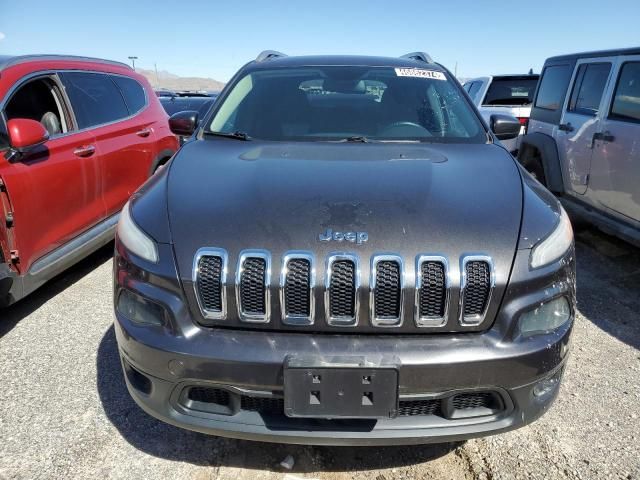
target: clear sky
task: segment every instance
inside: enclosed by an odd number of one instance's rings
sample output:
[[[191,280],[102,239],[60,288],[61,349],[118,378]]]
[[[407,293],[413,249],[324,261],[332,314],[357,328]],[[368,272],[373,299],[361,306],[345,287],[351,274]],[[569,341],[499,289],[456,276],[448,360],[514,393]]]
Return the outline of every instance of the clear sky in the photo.
[[[176,1],[156,0],[0,0],[0,54],[59,53],[94,56],[124,61],[131,55],[140,57],[135,66],[169,71],[182,76],[204,76],[226,81],[243,64],[265,49],[274,49],[290,54],[362,54],[396,56],[412,51],[425,51],[452,70],[458,63],[458,76],[467,77],[496,73],[517,73],[540,70],[545,58],[557,54],[617,47],[640,46],[640,0],[539,0],[535,1],[443,0],[436,2],[425,0],[354,1],[344,0],[239,0],[226,2],[197,0]]]

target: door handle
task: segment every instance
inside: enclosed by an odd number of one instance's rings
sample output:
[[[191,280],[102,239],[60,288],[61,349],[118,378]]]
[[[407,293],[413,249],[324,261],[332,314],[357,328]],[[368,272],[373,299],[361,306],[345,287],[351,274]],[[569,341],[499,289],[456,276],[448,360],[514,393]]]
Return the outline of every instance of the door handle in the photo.
[[[88,157],[94,154],[95,152],[95,146],[91,145],[85,145],[79,147],[75,149],[73,153],[77,156],[82,157]]]
[[[595,146],[595,141],[600,140],[606,142],[612,142],[616,139],[615,138],[609,131],[606,131],[602,132],[598,132],[594,133],[592,138],[591,145],[592,150]]]
[[[603,131],[605,132],[600,132],[594,133],[593,138],[595,140],[601,140],[607,142],[613,142],[615,138],[609,131]]]
[[[574,128],[571,124],[572,123],[568,123],[564,124],[560,124],[558,125],[558,129],[565,132],[571,132],[575,129]]]
[[[147,137],[151,134],[151,129],[147,128],[145,128],[135,133],[140,137],[146,138]]]

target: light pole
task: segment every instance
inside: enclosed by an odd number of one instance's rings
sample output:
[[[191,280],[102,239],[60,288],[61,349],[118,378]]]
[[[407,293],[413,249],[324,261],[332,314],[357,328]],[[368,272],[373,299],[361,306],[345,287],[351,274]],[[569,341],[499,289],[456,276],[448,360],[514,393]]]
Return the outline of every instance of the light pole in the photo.
[[[128,59],[130,59],[132,62],[132,67],[134,70],[135,72],[135,60],[139,59],[138,58],[137,56],[129,56]]]

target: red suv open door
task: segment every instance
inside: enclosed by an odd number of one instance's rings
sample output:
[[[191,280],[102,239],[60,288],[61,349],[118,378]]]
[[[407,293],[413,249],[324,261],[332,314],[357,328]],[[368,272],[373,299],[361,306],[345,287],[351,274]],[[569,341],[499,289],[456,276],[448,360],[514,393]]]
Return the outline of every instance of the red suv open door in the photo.
[[[43,145],[27,152],[4,166],[1,173],[12,210],[14,244],[17,244],[19,261],[14,263],[20,273],[26,272],[36,260],[69,241],[104,218],[105,214],[100,183],[99,158],[94,134],[91,130],[74,131],[73,120],[57,74],[32,77],[18,86],[8,99],[2,113],[7,120],[14,118],[26,118],[41,121],[49,131],[50,139]]]

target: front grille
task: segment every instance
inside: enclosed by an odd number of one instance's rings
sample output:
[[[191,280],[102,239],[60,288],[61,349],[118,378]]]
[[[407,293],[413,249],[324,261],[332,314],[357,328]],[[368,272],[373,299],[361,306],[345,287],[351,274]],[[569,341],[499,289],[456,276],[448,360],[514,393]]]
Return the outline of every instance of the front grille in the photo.
[[[307,327],[309,331],[316,331],[314,325],[321,329],[326,326],[357,327],[364,332],[380,331],[381,327],[393,327],[408,333],[417,333],[428,328],[457,327],[448,319],[455,314],[459,331],[484,324],[491,303],[496,275],[491,257],[483,255],[462,256],[459,278],[454,278],[449,269],[449,261],[445,256],[424,254],[416,257],[415,268],[407,272],[404,267],[406,259],[394,254],[378,254],[371,258],[367,285],[360,291],[360,258],[354,253],[334,253],[327,258],[322,277],[316,276],[315,259],[311,252],[295,251],[286,252],[276,264],[280,267],[275,273],[277,286],[271,283],[271,254],[264,250],[243,250],[234,262],[235,276],[231,275],[232,283],[227,282],[229,259],[227,252],[222,249],[206,247],[199,250],[194,258],[192,277],[192,286],[202,316],[198,322],[207,326],[216,326],[224,321],[229,328],[243,323],[272,323],[274,328],[289,326]],[[459,303],[451,304],[451,288],[460,288]],[[237,317],[228,318],[229,305],[237,307]],[[368,299],[368,312],[363,312],[359,301],[364,298]],[[414,297],[410,303],[405,300],[406,292],[413,292]],[[324,318],[314,319],[315,313],[323,310]],[[272,304],[272,292],[276,292],[278,304]],[[358,322],[361,314],[369,321]],[[235,293],[235,299],[228,300],[229,293]],[[325,288],[320,292],[316,282]],[[409,288],[405,287],[404,281],[410,281]],[[408,272],[415,276],[409,280]],[[404,320],[413,318],[413,322]]]
[[[476,393],[470,393],[460,394],[453,397],[452,402],[453,407],[457,410],[463,410],[479,408],[494,408],[495,404],[495,396],[490,392],[478,392]]]
[[[223,286],[221,281],[223,265],[223,261],[221,257],[217,256],[202,256],[199,260],[197,268],[198,268],[197,286],[203,309],[210,312],[222,312],[223,305],[222,296],[222,290]]]
[[[205,403],[210,403],[224,406],[228,406],[230,402],[230,395],[228,391],[221,389],[206,387],[191,387],[188,392],[188,399],[193,401]]]
[[[478,318],[483,316],[488,303],[491,286],[491,274],[489,262],[482,260],[470,260],[465,263],[466,283],[464,287],[463,306],[463,316],[466,318]]]
[[[419,291],[419,313],[420,317],[435,318],[441,318],[445,316],[446,300],[445,267],[443,263],[438,261],[426,261],[421,264],[420,274],[421,278],[421,287]]]
[[[249,321],[265,319],[267,316],[267,307],[266,303],[267,289],[266,290],[267,261],[266,257],[250,256],[248,253],[246,257],[241,257],[238,294],[239,300],[239,310],[242,318]]]
[[[286,268],[286,272],[284,290],[284,303],[285,315],[290,316],[310,317],[310,296],[311,290],[310,286],[311,278],[311,263],[309,259],[296,258],[288,261]]]
[[[330,316],[334,318],[355,318],[356,276],[356,269],[354,261],[350,260],[335,260],[332,265],[331,274],[329,284],[329,306]]]

